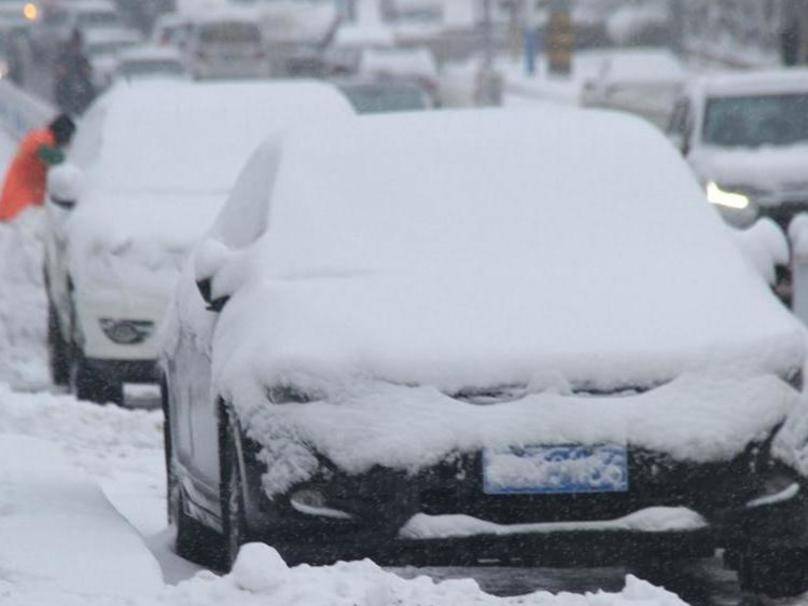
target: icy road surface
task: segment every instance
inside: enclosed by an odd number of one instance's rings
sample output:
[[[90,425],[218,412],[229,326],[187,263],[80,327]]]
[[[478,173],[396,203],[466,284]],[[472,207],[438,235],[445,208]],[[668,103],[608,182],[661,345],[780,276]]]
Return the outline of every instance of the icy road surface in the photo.
[[[176,556],[171,550],[172,536],[165,519],[165,478],[162,445],[162,413],[156,410],[101,407],[53,393],[48,383],[44,342],[46,309],[41,273],[41,252],[37,243],[42,211],[35,209],[13,226],[0,224],[0,459],[0,602],[3,606],[98,605],[112,606],[276,604],[280,606],[360,605],[539,604],[543,606],[682,605],[676,596],[625,575],[632,572],[619,567],[582,570],[478,568],[398,569],[392,575],[367,562],[317,569],[287,569],[268,548],[253,547],[246,552],[234,574],[222,578]],[[653,575],[691,604],[739,604],[740,598],[733,574],[722,571],[718,559],[686,565],[672,565]],[[0,133],[0,167],[11,157],[14,145]],[[547,592],[610,592],[554,597]],[[499,600],[489,594],[525,596],[514,600]],[[645,577],[649,571],[633,571]]]

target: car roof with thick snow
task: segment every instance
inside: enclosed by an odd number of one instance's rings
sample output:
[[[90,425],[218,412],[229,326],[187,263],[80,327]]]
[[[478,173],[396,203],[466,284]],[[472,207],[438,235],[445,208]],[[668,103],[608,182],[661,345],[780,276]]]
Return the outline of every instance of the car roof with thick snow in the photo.
[[[134,235],[187,245],[205,231],[236,179],[243,164],[264,138],[276,130],[290,127],[297,121],[335,120],[354,115],[349,103],[333,86],[313,81],[267,82],[221,82],[151,81],[119,82],[98,99],[83,117],[67,159],[85,172],[82,198],[71,218],[71,238],[82,240],[89,246]]]
[[[268,231],[249,251],[239,287],[216,324],[214,374],[225,393],[234,393],[247,377],[264,385],[291,380],[329,381],[357,374],[395,383],[432,385],[448,391],[466,388],[529,384],[540,376],[558,376],[574,385],[597,389],[653,385],[687,372],[720,364],[785,376],[801,367],[804,333],[743,258],[682,159],[659,133],[635,118],[603,112],[545,108],[540,111],[472,111],[374,116],[324,129],[303,128],[262,150],[269,160],[246,170],[211,234],[226,244],[236,231],[226,209],[269,199]]]
[[[808,68],[790,68],[788,69],[735,72],[723,72],[716,74],[701,76],[693,81],[690,88],[695,94],[703,96],[742,96],[747,95],[808,93]]]

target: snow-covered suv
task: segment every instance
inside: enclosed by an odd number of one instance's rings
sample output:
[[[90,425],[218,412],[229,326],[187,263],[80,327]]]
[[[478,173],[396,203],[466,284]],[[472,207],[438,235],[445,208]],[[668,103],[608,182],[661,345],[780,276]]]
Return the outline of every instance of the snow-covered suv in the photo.
[[[267,134],[296,122],[320,117],[335,119],[354,116],[347,100],[331,85],[311,82],[194,83],[141,81],[130,85],[123,82],[98,100],[83,117],[65,165],[50,171],[45,273],[49,302],[49,341],[53,382],[68,385],[79,398],[102,402],[122,402],[124,383],[156,382],[155,364],[158,352],[156,333],[187,252],[213,220],[244,163]]]
[[[662,136],[637,119],[602,112],[545,108],[529,112],[470,111],[364,117],[332,128],[304,128],[269,140],[249,162],[208,236],[197,247],[184,271],[166,325],[163,358],[170,516],[177,524],[177,550],[188,558],[221,555],[227,567],[245,540],[267,540],[291,562],[370,556],[380,563],[447,564],[497,560],[518,564],[643,558],[651,549],[657,558],[705,555],[722,545],[746,588],[773,593],[794,593],[808,588],[808,519],[805,500],[808,418],[797,387],[805,353],[803,330],[740,254],[725,226],[709,207],[687,166]]]

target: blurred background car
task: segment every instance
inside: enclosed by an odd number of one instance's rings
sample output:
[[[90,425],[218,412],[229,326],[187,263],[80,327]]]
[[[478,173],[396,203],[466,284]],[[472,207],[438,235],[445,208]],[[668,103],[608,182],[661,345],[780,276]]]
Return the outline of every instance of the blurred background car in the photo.
[[[145,46],[135,46],[121,51],[118,55],[112,80],[134,80],[158,78],[170,78],[185,79],[191,76],[179,51],[171,47]]]
[[[194,19],[185,50],[188,63],[193,77],[198,79],[219,78],[257,78],[269,76],[269,63],[265,43],[261,29],[256,22],[256,14],[251,11],[229,10],[231,11],[212,11]]]
[[[192,27],[192,19],[187,15],[172,12],[161,15],[156,21],[151,36],[152,43],[159,46],[172,46],[178,49],[183,50],[187,44],[188,36]]]
[[[190,246],[200,237],[217,212],[249,154],[267,134],[314,115],[353,117],[347,100],[331,85],[309,82],[177,82],[151,80],[116,86],[97,99],[83,118],[65,164],[52,171],[53,176],[72,170],[70,182],[81,181],[81,185],[66,193],[50,188],[46,234],[46,271],[51,323],[49,339],[53,382],[67,386],[80,398],[98,402],[123,402],[123,384],[156,382],[157,331],[179,268]]]
[[[111,84],[120,53],[127,49],[134,47],[142,43],[142,37],[133,30],[118,28],[111,29],[92,29],[84,33],[84,49],[87,57],[92,67],[93,82],[97,90],[103,90]]]

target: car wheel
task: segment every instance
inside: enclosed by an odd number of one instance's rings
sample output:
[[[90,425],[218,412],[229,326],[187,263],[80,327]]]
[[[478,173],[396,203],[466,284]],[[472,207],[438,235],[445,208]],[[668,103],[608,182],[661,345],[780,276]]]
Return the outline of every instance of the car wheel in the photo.
[[[101,404],[106,403],[111,403],[122,405],[124,400],[123,387],[122,383],[113,383],[101,375],[88,365],[84,356],[80,349],[74,345],[70,361],[69,381],[71,392],[79,399]]]
[[[246,543],[246,524],[244,512],[243,486],[241,476],[238,454],[233,434],[236,430],[223,414],[222,433],[220,438],[221,474],[220,492],[224,546],[221,566],[223,570],[228,571],[232,568],[242,544]]]
[[[54,385],[60,386],[64,386],[68,385],[70,376],[70,365],[69,346],[63,337],[60,328],[58,315],[52,302],[48,301],[48,317],[47,340],[49,364],[51,379]]]
[[[763,549],[743,554],[739,559],[739,567],[738,574],[741,587],[743,591],[766,596],[770,598],[780,598],[797,596],[808,591],[808,549],[795,549],[775,549],[767,550]]]

